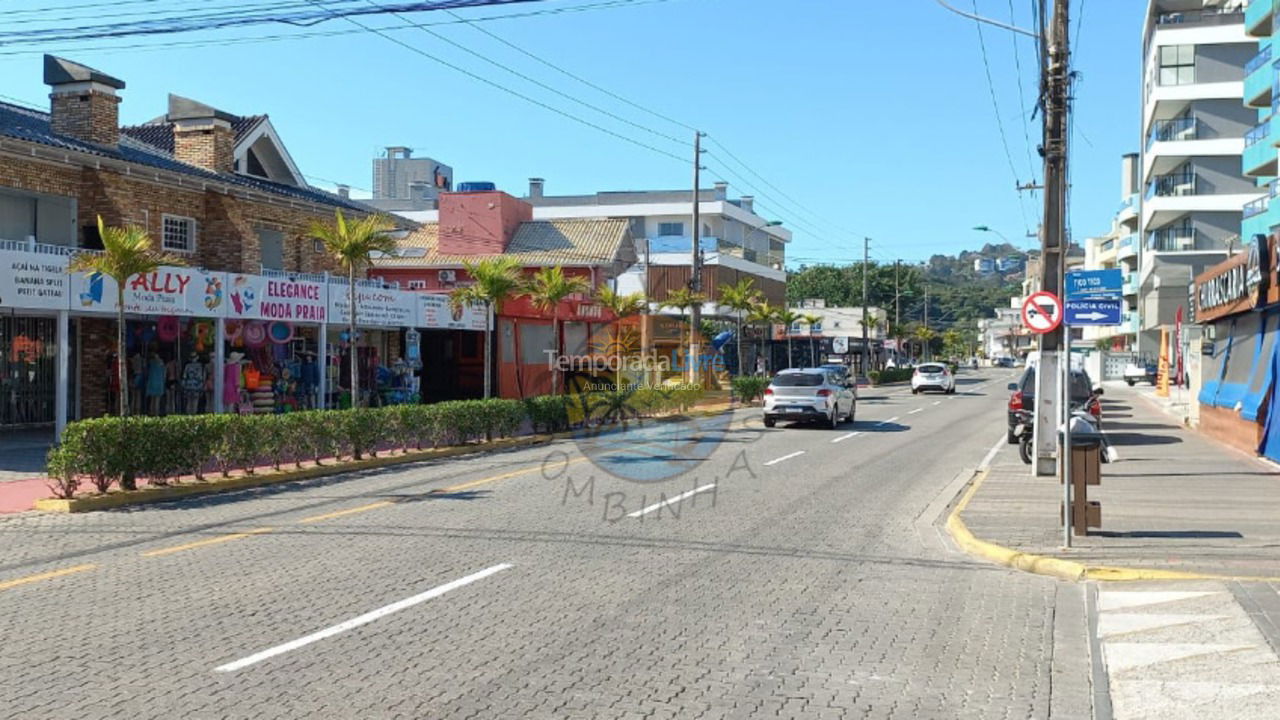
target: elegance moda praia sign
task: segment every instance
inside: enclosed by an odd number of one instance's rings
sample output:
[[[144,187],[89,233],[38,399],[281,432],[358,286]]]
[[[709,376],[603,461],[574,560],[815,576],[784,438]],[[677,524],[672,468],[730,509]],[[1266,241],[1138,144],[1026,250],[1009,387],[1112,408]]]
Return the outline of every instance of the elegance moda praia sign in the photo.
[[[228,274],[226,291],[228,298],[227,317],[241,319],[256,319],[308,323],[325,323],[328,317],[328,296],[323,283],[284,278],[242,274]]]

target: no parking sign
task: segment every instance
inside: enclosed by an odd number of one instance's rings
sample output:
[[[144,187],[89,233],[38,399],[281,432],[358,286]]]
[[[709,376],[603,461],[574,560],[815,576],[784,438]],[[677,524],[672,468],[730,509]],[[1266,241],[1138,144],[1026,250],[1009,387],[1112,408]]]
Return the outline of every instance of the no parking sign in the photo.
[[[1022,319],[1025,326],[1033,333],[1042,334],[1051,332],[1059,327],[1063,316],[1061,300],[1052,293],[1042,291],[1030,295],[1024,302],[1022,306]]]

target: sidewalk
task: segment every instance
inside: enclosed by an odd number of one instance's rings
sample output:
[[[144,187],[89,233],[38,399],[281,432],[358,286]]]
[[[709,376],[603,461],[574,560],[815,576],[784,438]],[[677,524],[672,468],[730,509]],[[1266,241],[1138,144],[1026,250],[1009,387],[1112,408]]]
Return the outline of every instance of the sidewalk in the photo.
[[[1140,395],[1141,389],[1109,388],[1103,403],[1104,428],[1121,456],[1120,462],[1102,465],[1102,485],[1089,488],[1089,499],[1102,503],[1102,529],[1073,539],[1074,548],[1063,550],[1060,522],[1061,487],[1054,478],[1034,478],[1018,459],[1013,445],[1003,448],[960,517],[977,538],[1021,552],[1065,559],[1089,566],[1112,566],[1222,575],[1280,577],[1280,473],[1266,464],[1179,426],[1179,421]]]

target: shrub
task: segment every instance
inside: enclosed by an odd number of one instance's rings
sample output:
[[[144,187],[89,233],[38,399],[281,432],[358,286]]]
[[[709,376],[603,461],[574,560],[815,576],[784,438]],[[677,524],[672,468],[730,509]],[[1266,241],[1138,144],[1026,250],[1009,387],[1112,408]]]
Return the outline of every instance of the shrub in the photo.
[[[524,399],[524,405],[525,411],[535,431],[549,432],[557,432],[568,428],[568,397],[561,395],[545,395]]]
[[[770,382],[769,377],[752,375],[740,375],[732,379],[731,384],[732,391],[737,398],[745,402],[752,402],[761,397]]]

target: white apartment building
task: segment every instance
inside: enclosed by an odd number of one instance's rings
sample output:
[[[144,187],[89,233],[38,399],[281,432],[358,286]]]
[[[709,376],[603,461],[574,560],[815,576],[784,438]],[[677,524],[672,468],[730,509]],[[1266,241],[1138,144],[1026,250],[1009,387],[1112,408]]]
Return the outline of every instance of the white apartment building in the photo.
[[[1203,269],[1223,260],[1230,245],[1238,246],[1243,206],[1261,196],[1258,187],[1240,171],[1246,135],[1256,123],[1256,113],[1243,105],[1245,67],[1258,51],[1256,40],[1245,33],[1245,0],[1149,0],[1143,32],[1143,92],[1140,167],[1143,191],[1138,201],[1140,247],[1138,251],[1139,315],[1138,350],[1153,354],[1159,341],[1161,327],[1173,325],[1177,308],[1187,304],[1189,281]]]
[[[1124,312],[1120,326],[1086,327],[1082,338],[1091,345],[1102,339],[1110,340],[1110,348],[1116,350],[1129,350],[1134,347],[1139,329],[1138,306],[1139,271],[1138,264],[1138,169],[1139,157],[1137,153],[1123,155],[1121,165],[1121,205],[1111,220],[1110,229],[1105,234],[1085,240],[1085,269],[1121,269],[1123,280]]]

